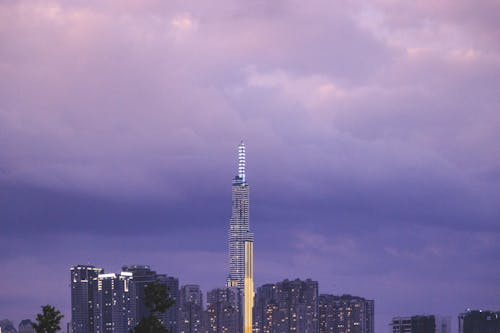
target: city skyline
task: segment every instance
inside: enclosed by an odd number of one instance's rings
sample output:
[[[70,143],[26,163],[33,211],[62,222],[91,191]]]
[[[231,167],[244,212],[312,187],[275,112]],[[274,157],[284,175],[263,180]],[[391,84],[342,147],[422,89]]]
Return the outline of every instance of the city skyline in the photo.
[[[244,300],[244,290],[235,286],[228,286],[207,291],[206,307],[203,303],[203,293],[199,286],[191,284],[181,285],[178,278],[155,272],[149,265],[123,265],[121,273],[106,273],[105,269],[89,265],[77,265],[70,268],[71,322],[66,333],[97,333],[108,332],[125,333],[130,332],[141,319],[149,314],[145,299],[147,285],[153,282],[165,285],[170,299],[174,301],[168,309],[158,317],[171,333],[201,333],[205,332],[222,333],[241,333],[245,331],[263,333],[279,332],[326,333],[337,332],[337,328],[342,329],[337,333],[374,333],[374,301],[357,296],[345,295],[340,296],[319,294],[318,282],[310,279],[302,280],[298,279],[292,280],[287,279],[274,283],[267,283],[259,287],[255,296],[255,307],[251,308],[253,317],[246,318],[246,309],[248,302]],[[5,329],[5,333],[16,333],[2,322],[1,329]],[[251,320],[250,327],[245,326],[245,320]],[[422,332],[423,333],[451,333],[441,332]]]
[[[500,99],[499,1],[446,0],[440,1],[257,1],[99,1],[0,1],[0,266],[3,273],[0,279],[0,315],[18,322],[33,317],[44,303],[58,307],[69,320],[68,268],[76,264],[92,264],[119,273],[122,265],[149,264],[157,271],[178,277],[183,284],[199,284],[203,292],[222,287],[227,278],[227,230],[231,209],[231,180],[235,174],[234,148],[243,138],[249,149],[247,170],[251,184],[251,230],[256,236],[254,285],[296,278],[318,280],[321,294],[352,294],[376,301],[375,332],[384,332],[393,317],[431,313],[454,318],[466,308],[500,310]]]
[[[167,285],[168,296],[175,302],[158,318],[174,333],[219,332],[244,332],[244,303],[243,294],[237,286],[228,286],[207,291],[207,302],[205,307],[203,300],[203,292],[197,284],[180,284],[178,278],[154,272],[149,265],[123,265],[120,273],[105,273],[105,269],[89,265],[75,265],[70,268],[71,275],[70,294],[72,307],[71,321],[67,323],[67,333],[89,332],[93,333],[106,332],[128,332],[147,311],[144,303],[144,286],[154,281]],[[293,280],[286,279],[275,283],[265,283],[257,288],[253,312],[252,331],[266,333],[284,330],[286,327],[289,332],[318,333],[338,332],[373,333],[375,316],[374,300],[368,300],[363,297],[346,294],[319,294],[318,282],[310,279],[301,280],[297,278]],[[451,317],[432,314],[420,314],[404,317],[393,317],[388,327],[391,332],[412,333],[451,333]],[[476,309],[469,309],[457,315],[459,329],[458,333],[472,333],[482,328],[494,333],[500,328],[500,311],[495,311]],[[19,327],[28,333],[33,331],[30,318],[20,321]],[[6,318],[2,322],[2,329],[6,327],[6,333],[15,333],[15,325]]]

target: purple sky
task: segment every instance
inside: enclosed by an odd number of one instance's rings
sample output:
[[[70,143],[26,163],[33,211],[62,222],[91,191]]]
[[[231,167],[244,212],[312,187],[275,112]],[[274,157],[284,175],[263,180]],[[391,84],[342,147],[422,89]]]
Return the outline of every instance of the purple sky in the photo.
[[[18,320],[34,317],[42,304],[50,303],[63,310],[69,320],[69,266],[87,262],[117,272],[122,264],[143,263],[181,279],[181,283],[200,283],[204,291],[223,285],[227,272],[226,237],[230,211],[230,183],[236,171],[236,147],[241,138],[247,143],[248,179],[251,185],[251,225],[255,235],[255,284],[297,277],[318,279],[321,293],[349,293],[376,299],[376,333],[386,333],[391,316],[430,313],[450,315],[455,326],[457,314],[468,307],[500,310],[500,20],[500,2],[495,0],[253,1],[6,1],[0,2],[0,282],[0,318]]]

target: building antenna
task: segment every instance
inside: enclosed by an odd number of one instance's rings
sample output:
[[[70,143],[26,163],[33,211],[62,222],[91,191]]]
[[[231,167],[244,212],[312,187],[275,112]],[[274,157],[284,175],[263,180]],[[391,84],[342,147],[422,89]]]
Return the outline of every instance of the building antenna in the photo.
[[[246,154],[245,145],[243,141],[243,139],[238,147],[238,176],[244,183],[246,180],[245,170],[246,164]]]

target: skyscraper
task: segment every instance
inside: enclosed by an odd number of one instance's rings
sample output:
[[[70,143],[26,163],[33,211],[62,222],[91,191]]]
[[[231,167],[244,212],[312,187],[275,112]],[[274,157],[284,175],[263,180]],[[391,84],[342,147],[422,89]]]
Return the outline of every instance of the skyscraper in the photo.
[[[98,314],[96,317],[96,333],[121,333],[129,332],[135,325],[134,315],[131,306],[131,289],[132,273],[128,272],[122,272],[119,274],[110,273],[106,274],[100,274],[98,277],[98,290],[97,294]]]
[[[150,266],[146,265],[126,265],[122,267],[122,271],[132,273],[133,278],[132,283],[133,285],[131,297],[131,306],[134,318],[137,323],[143,318],[148,316],[149,312],[148,308],[144,305],[144,289],[148,284],[153,282],[157,280],[157,276],[156,272],[150,269]]]
[[[230,220],[229,237],[229,274],[227,282],[227,287],[237,287],[243,294],[243,333],[252,333],[252,313],[254,292],[253,285],[253,245],[254,237],[249,228],[249,187],[246,178],[246,152],[244,143],[242,141],[238,147],[238,173],[233,180],[232,185],[232,212]]]
[[[468,310],[468,311],[459,315],[459,333],[500,333],[500,312],[487,311],[481,310]]]
[[[174,333],[178,333],[178,326],[179,304],[179,279],[165,274],[157,274],[157,280],[161,283],[167,286],[169,297],[175,302],[172,306],[166,310],[166,312],[160,315],[159,318],[162,322],[165,327]]]
[[[157,315],[162,324],[173,333],[178,333],[179,297],[179,282],[177,278],[162,274],[158,274],[146,265],[137,265],[123,266],[120,274],[105,274],[103,269],[87,265],[71,266],[71,296],[72,312],[71,333],[128,333],[142,319],[150,315],[150,311],[145,303],[145,288],[154,281],[166,285],[170,298],[176,303],[165,312]]]
[[[139,322],[143,318],[149,316],[150,312],[144,303],[144,289],[149,284],[157,281],[167,286],[169,297],[175,301],[175,304],[164,313],[159,316],[159,318],[166,328],[171,329],[172,332],[176,333],[178,329],[178,314],[179,306],[178,302],[179,294],[179,282],[177,278],[165,275],[166,274],[158,274],[147,265],[127,265],[122,267],[122,271],[132,273],[133,278],[131,282],[131,308],[135,322]]]
[[[267,284],[258,288],[255,298],[255,302],[254,313],[255,317],[254,324],[254,332],[261,333],[290,333],[294,332],[307,333],[318,333],[318,282],[310,279],[304,280],[295,279],[291,281],[287,280],[273,284]]]
[[[323,294],[319,296],[319,309],[320,333],[374,333],[374,301],[360,297],[348,295],[339,296]]]
[[[205,330],[209,333],[232,333],[241,332],[241,312],[239,308],[241,305],[241,291],[236,287],[228,287],[224,288],[217,288],[212,290],[207,293],[207,320]]]
[[[392,333],[411,333],[412,331],[412,322],[411,317],[394,317],[389,325],[390,325]]]
[[[277,292],[275,284],[265,284],[257,288],[254,301],[253,318],[254,323],[253,327],[255,333],[277,333],[278,321],[278,315]]]
[[[71,325],[73,333],[92,333],[96,332],[95,321],[97,314],[96,308],[97,304],[97,285],[98,275],[103,273],[103,269],[88,265],[78,265],[70,268],[71,278]]]
[[[397,317],[393,318],[391,324],[390,323],[392,333],[436,333],[435,316],[433,315],[415,315],[417,316],[405,317]]]
[[[179,333],[199,333],[203,332],[203,310],[202,293],[200,287],[197,285],[185,285],[181,287],[180,294],[179,319]]]

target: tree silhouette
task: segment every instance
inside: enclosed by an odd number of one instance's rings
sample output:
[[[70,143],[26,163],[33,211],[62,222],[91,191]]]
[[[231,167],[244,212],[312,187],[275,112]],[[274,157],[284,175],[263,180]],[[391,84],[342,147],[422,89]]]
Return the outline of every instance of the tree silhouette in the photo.
[[[167,286],[157,281],[156,281],[147,285],[144,290],[144,304],[150,311],[150,315],[142,318],[132,330],[132,333],[166,333],[170,331],[164,327],[164,326],[158,318],[158,315],[164,312],[176,302],[169,297]]]
[[[36,323],[32,323],[34,330],[38,333],[54,333],[60,330],[60,322],[63,317],[60,311],[56,310],[53,306],[49,305],[44,305],[46,306],[42,306],[42,313],[38,314],[36,318]]]
[[[159,319],[152,315],[145,317],[142,318],[132,331],[132,333],[168,333],[169,331],[161,322]]]

